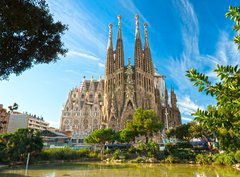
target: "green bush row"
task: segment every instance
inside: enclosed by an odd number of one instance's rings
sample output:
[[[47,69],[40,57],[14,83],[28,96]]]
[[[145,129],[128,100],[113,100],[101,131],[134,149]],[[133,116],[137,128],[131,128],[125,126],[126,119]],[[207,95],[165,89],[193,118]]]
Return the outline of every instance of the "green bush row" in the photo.
[[[83,149],[75,150],[68,147],[64,148],[59,148],[43,149],[39,155],[39,157],[38,155],[39,160],[76,160],[84,158],[98,158],[99,156],[99,152],[95,151],[91,151],[88,149]]]
[[[227,165],[231,165],[240,162],[240,150],[239,150],[234,153],[234,152],[218,154],[210,155],[198,154],[195,159],[196,163],[203,164],[210,164]]]

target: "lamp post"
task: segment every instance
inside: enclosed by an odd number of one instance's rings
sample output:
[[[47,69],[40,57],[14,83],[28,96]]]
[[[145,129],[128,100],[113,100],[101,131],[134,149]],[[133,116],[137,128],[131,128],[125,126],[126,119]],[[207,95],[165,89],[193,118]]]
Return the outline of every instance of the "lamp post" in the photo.
[[[168,111],[166,106],[165,110],[165,114],[166,118],[165,116],[166,120],[166,125],[167,131],[169,129],[168,120]]]

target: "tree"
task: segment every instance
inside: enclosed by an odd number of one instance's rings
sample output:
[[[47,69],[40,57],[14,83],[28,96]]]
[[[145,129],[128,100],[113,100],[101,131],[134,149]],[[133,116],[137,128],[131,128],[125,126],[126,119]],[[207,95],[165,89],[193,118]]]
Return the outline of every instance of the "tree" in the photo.
[[[166,133],[167,137],[169,138],[174,137],[180,140],[188,141],[194,138],[200,138],[207,139],[213,134],[207,130],[202,126],[195,121],[191,121],[186,124],[183,124],[171,129],[167,130]]]
[[[225,15],[226,17],[230,17],[231,21],[233,19],[235,23],[235,24],[233,28],[233,30],[237,32],[237,34],[234,38],[234,42],[238,45],[238,49],[240,49],[240,7],[236,7],[235,5],[235,7],[229,6],[229,13],[228,11]]]
[[[149,137],[152,137],[154,133],[157,133],[161,131],[163,127],[163,123],[160,122],[160,118],[157,115],[153,110],[143,110],[142,108],[138,108],[134,113],[133,119],[132,126],[135,127],[135,128],[139,135],[142,135],[146,137],[146,144],[148,141]]]
[[[191,137],[189,131],[190,125],[189,123],[187,124],[183,124],[176,127],[170,129],[166,131],[166,134],[168,138],[173,137],[174,137],[180,140],[187,140],[191,139]]]
[[[215,133],[221,144],[223,149],[235,150],[240,148],[240,98],[240,69],[238,65],[234,66],[223,66],[217,65],[215,70],[214,70],[219,78],[220,82],[216,83],[211,83],[206,75],[198,72],[193,68],[188,71],[186,75],[193,83],[193,85],[198,87],[199,92],[203,92],[210,95],[215,97],[217,101],[217,105],[209,105],[206,110],[202,110],[198,109],[194,114],[196,120],[200,122],[204,126],[206,126],[211,132]],[[240,49],[240,35],[239,37],[240,29],[240,7],[235,7],[229,6],[229,12],[225,13],[226,17],[230,17],[231,21],[233,19],[235,23],[233,30],[237,31],[237,34],[234,39],[234,42],[238,45],[238,49]]]
[[[0,137],[0,149],[1,153],[5,154],[9,161],[13,162],[16,161],[20,160],[21,161],[25,159],[28,153],[34,155],[38,154],[41,150],[43,146],[43,141],[38,130],[32,129],[17,129],[19,130],[14,133],[10,133],[2,134]]]
[[[240,148],[240,139],[239,141],[240,133],[240,80],[240,69],[236,66],[223,66],[217,65],[217,67],[214,71],[220,79],[220,82],[214,84],[209,81],[208,76],[205,76],[205,74],[199,73],[194,69],[187,71],[187,75],[194,84],[196,86],[197,86],[199,91],[204,92],[208,95],[209,94],[215,97],[218,103],[215,106],[209,105],[206,110],[202,110],[198,109],[196,113],[192,114],[195,116],[195,120],[199,121],[202,125],[207,127],[211,131],[216,133],[217,137],[220,141],[223,146],[228,149]]]
[[[53,18],[49,11],[48,7],[45,0],[1,0],[0,3],[0,71],[0,80],[8,79],[9,75],[13,73],[18,75],[27,69],[30,69],[33,65],[38,64],[54,62],[58,59],[58,55],[63,55],[68,51],[63,48],[63,44],[61,41],[61,36],[67,28],[67,27],[60,22],[54,23]]]
[[[107,142],[113,142],[115,139],[115,132],[114,130],[110,128],[105,128],[107,129],[99,129],[92,132],[88,137],[84,139],[84,142],[88,144],[99,144],[103,145]]]

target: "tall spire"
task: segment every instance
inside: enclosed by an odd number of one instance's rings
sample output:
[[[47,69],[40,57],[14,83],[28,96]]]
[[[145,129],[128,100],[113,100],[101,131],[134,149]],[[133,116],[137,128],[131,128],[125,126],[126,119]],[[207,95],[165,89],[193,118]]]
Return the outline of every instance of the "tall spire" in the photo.
[[[149,49],[148,35],[148,28],[147,30],[148,25],[145,21],[144,26],[144,30],[145,44],[145,48],[148,47]]]
[[[134,58],[134,63],[137,69],[138,67],[139,69],[142,68],[143,64],[142,55],[142,45],[140,37],[139,24],[139,16],[137,15],[135,16],[136,22],[135,38],[135,43]]]
[[[139,17],[137,14],[135,17],[136,21],[136,25],[135,36],[136,39],[140,39],[139,26]]]
[[[118,34],[117,39],[121,39],[122,38],[121,25],[121,18],[122,18],[119,14],[118,19]]]
[[[106,76],[111,73],[112,73],[113,67],[112,68],[113,58],[113,49],[112,34],[112,29],[113,25],[111,24],[109,24],[109,36],[108,41],[107,52],[106,61],[105,76]]]
[[[115,62],[115,69],[123,68],[124,66],[124,54],[123,43],[122,38],[121,23],[121,18],[122,18],[119,14],[118,19],[118,28],[117,41],[115,53],[116,53]]]
[[[113,49],[112,35],[112,29],[113,25],[111,24],[109,24],[109,33],[108,44],[107,49]]]

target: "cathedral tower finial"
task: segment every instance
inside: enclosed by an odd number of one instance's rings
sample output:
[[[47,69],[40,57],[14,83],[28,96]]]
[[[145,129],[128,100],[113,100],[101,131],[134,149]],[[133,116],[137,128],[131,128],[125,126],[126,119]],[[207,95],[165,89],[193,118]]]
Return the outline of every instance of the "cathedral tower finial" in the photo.
[[[119,14],[118,19],[118,35],[117,39],[121,39],[122,38],[121,27],[121,18],[122,18]]]
[[[147,30],[148,25],[145,21],[144,25],[144,29],[145,43],[145,47],[149,47],[148,36],[148,28]]]
[[[113,48],[112,39],[112,29],[113,25],[111,24],[109,24],[109,33],[108,44],[107,49],[112,49]]]
[[[137,39],[138,38],[139,39],[140,38],[139,27],[139,17],[137,14],[135,17],[136,21],[136,25],[135,38]]]

